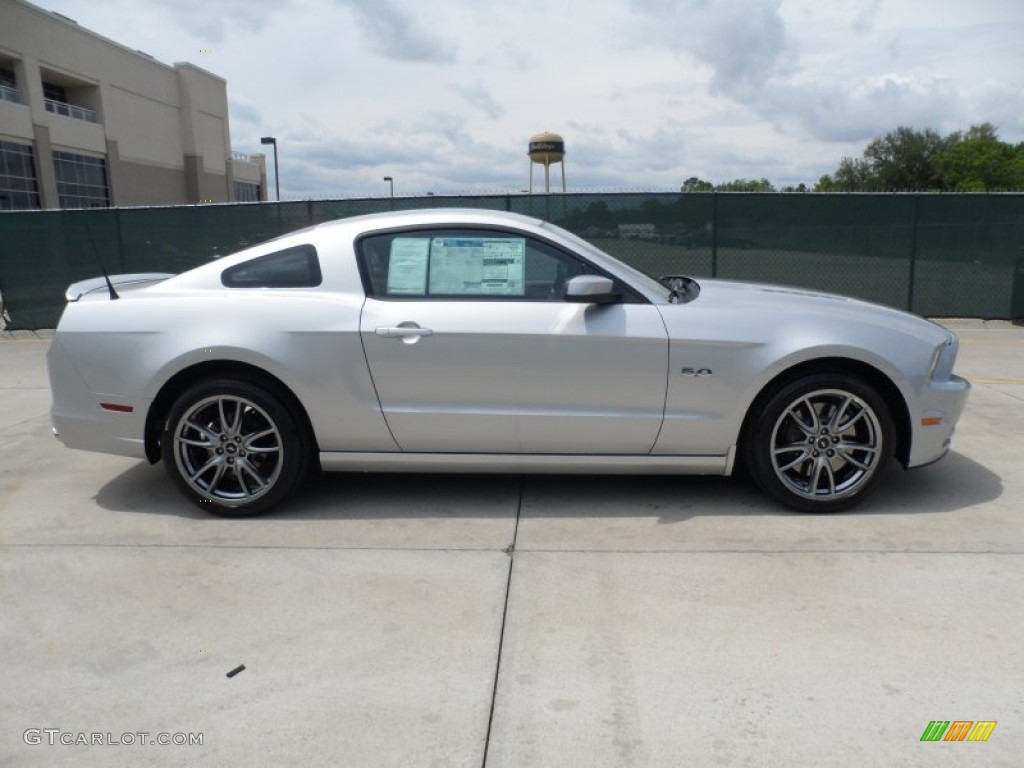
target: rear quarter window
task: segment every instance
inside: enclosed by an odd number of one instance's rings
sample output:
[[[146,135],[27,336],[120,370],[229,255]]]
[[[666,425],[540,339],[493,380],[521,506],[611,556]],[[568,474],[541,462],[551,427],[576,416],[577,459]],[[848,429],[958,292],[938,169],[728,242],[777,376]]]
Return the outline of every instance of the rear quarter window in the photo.
[[[318,256],[315,248],[311,245],[300,245],[258,257],[226,269],[222,272],[221,281],[226,288],[295,288],[320,286],[322,277]]]

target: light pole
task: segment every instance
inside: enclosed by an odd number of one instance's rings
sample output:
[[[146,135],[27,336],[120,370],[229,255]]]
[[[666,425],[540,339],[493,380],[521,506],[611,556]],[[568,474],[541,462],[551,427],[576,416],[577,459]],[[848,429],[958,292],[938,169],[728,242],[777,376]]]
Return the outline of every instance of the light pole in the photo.
[[[279,173],[278,163],[277,142],[275,137],[261,137],[261,145],[273,145],[274,153],[274,163],[275,179],[276,197],[277,201],[280,201],[280,196]]]
[[[383,180],[389,183],[390,193],[390,197],[393,198],[394,196],[394,186],[393,177],[389,176],[384,176]]]

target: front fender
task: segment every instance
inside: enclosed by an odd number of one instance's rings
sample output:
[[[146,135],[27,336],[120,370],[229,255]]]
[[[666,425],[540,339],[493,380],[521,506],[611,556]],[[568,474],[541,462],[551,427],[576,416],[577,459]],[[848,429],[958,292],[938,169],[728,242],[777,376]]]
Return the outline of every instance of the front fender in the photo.
[[[670,344],[668,386],[664,424],[653,454],[723,455],[736,444],[748,410],[765,387],[788,371],[818,360],[839,359],[869,366],[892,383],[906,404],[913,401],[926,373],[933,349],[918,337],[892,330],[877,349],[856,342],[858,328],[856,323],[821,320],[812,324],[797,316],[767,315],[761,324],[737,322],[735,311],[665,312],[672,340]],[[692,376],[694,370],[712,373]]]

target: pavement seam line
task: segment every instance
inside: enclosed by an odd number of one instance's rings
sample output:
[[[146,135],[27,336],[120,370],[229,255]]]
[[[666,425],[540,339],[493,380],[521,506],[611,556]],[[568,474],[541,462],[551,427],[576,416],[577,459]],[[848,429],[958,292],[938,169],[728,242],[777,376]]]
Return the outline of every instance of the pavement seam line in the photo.
[[[302,551],[322,551],[448,553],[511,553],[511,548],[497,549],[490,547],[397,547],[301,545],[193,544],[129,543],[125,544],[65,542],[9,542],[4,545],[6,549],[78,548],[83,549],[180,549]],[[985,555],[1018,556],[1024,555],[1024,551],[998,550],[819,549],[750,549],[728,548],[705,549],[584,549],[525,547],[515,551],[533,554],[611,554],[634,555],[703,555],[707,554],[730,555],[820,555],[824,554],[853,555],[875,554],[882,555]]]
[[[39,419],[46,418],[47,414],[46,413],[34,416],[22,421],[7,425],[3,429],[5,430],[20,426]]]
[[[524,548],[521,552],[535,554],[658,555],[827,555],[879,555],[892,556],[896,555],[919,556],[964,555],[980,555],[1019,556],[1024,555],[1024,551],[968,550],[908,550],[856,549],[764,549],[758,550],[748,549],[635,549],[631,550],[613,549]]]
[[[515,559],[518,530],[522,512],[525,480],[520,480],[520,484],[515,523],[512,542],[506,550],[509,557],[509,564],[504,602],[495,667],[493,684],[481,768],[486,768],[488,756],[496,703],[508,611],[513,569]]]
[[[991,391],[1018,401],[1024,401],[1024,399],[1012,393],[1002,389],[1000,389],[993,385],[982,382],[981,385],[985,387],[986,391]]]
[[[336,546],[318,545],[267,545],[245,544],[173,543],[120,543],[42,542],[22,542],[5,545],[11,548],[68,548],[97,549],[204,549],[306,551],[428,552],[486,553],[507,552],[507,549],[496,549],[492,547],[424,547],[362,546],[340,545]]]

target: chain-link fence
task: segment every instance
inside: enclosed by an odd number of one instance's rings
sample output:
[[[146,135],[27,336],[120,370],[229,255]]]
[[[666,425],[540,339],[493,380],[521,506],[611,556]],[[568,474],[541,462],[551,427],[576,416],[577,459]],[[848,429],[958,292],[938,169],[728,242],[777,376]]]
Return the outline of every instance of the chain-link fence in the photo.
[[[34,329],[55,326],[63,306],[63,290],[72,282],[103,273],[178,272],[304,226],[365,213],[413,208],[462,207],[508,210],[547,219],[582,236],[618,258],[654,276],[677,274],[778,283],[846,294],[934,317],[1024,318],[1024,195],[802,194],[684,193],[679,194],[590,193],[562,195],[431,196],[419,198],[332,200],[158,208],[0,213],[0,288],[11,328]]]

